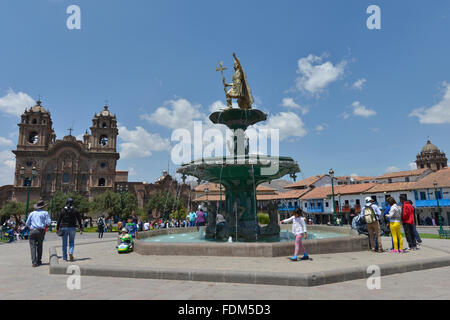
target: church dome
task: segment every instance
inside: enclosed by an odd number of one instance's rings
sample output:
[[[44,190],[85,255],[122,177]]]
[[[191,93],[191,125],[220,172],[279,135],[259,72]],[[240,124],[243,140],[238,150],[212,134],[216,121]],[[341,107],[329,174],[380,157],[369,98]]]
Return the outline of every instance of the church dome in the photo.
[[[31,110],[29,111],[36,112],[48,113],[48,112],[45,108],[41,106],[41,102],[39,99],[36,103],[37,104],[29,109]]]
[[[428,153],[439,152],[439,151],[438,147],[431,143],[430,140],[428,140],[426,145],[422,148],[422,153]]]
[[[105,105],[103,110],[99,113],[98,112],[97,117],[114,117],[114,115],[108,110],[108,106],[106,105]]]

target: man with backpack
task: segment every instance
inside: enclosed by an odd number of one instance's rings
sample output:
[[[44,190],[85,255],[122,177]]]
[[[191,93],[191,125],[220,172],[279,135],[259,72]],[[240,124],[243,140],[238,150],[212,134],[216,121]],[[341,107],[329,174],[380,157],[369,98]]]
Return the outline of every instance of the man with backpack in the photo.
[[[103,215],[99,217],[97,221],[98,233],[98,238],[103,238],[103,235],[105,227],[105,220]]]
[[[408,202],[406,197],[402,195],[401,197],[400,195],[400,200],[402,204],[402,220],[403,228],[405,233],[409,248],[409,250],[415,250],[417,249],[417,245],[416,238],[414,232],[414,210],[411,204]]]
[[[362,208],[360,216],[366,222],[367,228],[369,235],[369,239],[371,251],[376,252],[376,247],[374,241],[374,235],[376,235],[376,240],[378,244],[378,252],[384,252],[382,246],[381,238],[380,233],[380,225],[379,221],[381,217],[381,212],[377,205],[376,205],[371,197],[365,197],[365,206]]]

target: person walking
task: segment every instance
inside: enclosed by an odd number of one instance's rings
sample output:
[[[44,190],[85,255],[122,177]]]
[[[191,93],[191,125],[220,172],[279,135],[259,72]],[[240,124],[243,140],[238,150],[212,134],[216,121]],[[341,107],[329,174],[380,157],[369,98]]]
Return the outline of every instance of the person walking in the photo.
[[[282,220],[281,223],[287,223],[293,221],[292,229],[292,233],[296,236],[295,243],[295,248],[294,255],[289,259],[293,261],[298,261],[298,254],[301,247],[303,253],[303,257],[299,260],[309,260],[309,257],[303,245],[302,240],[304,235],[305,241],[307,238],[307,230],[305,220],[303,216],[303,212],[300,208],[296,208],[293,214],[290,218]]]
[[[62,244],[63,260],[67,262],[67,240],[69,240],[69,257],[70,261],[74,260],[73,255],[77,221],[82,232],[83,226],[81,218],[79,213],[74,206],[73,199],[69,198],[66,201],[66,206],[62,209],[61,213],[57,222],[57,232],[61,229],[62,239]]]
[[[376,236],[376,241],[378,245],[378,252],[382,253],[383,251],[381,240],[380,231],[380,226],[379,221],[381,217],[381,212],[378,206],[374,202],[374,200],[370,197],[365,197],[365,207],[362,208],[361,212],[360,217],[366,221],[369,237],[370,247],[373,252],[377,252],[376,245],[374,240],[374,236]]]
[[[390,210],[388,215],[390,223],[390,227],[393,244],[393,249],[389,252],[394,253],[404,253],[403,246],[403,239],[401,233],[401,224],[402,212],[401,208],[397,204],[394,198],[390,197],[386,199],[390,206]]]
[[[409,248],[409,250],[415,250],[417,249],[417,245],[416,240],[414,233],[414,210],[410,203],[407,200],[405,196],[400,196],[400,200],[402,204],[402,218],[403,228],[405,233]]]
[[[199,206],[196,215],[196,220],[195,220],[197,228],[201,226],[204,226],[206,222],[206,219],[205,212],[203,211],[201,206]]]
[[[103,215],[99,217],[97,221],[98,234],[98,238],[103,238],[103,235],[105,227],[105,220]]]
[[[26,222],[26,226],[30,229],[29,240],[31,254],[32,266],[35,267],[42,265],[42,260],[43,244],[45,233],[45,228],[51,224],[51,220],[49,215],[47,211],[43,210],[46,206],[43,200],[39,200],[34,206],[35,211],[31,212]]]

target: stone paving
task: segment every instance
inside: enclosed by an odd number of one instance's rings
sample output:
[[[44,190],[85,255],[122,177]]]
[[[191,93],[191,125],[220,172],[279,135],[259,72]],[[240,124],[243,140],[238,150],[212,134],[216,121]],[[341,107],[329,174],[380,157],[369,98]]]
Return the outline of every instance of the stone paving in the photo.
[[[118,254],[114,242],[103,242],[96,244],[78,246],[76,258],[80,259],[74,263],[81,265],[98,265],[167,268],[179,268],[181,264],[184,269],[197,270],[201,269],[218,270],[234,270],[254,272],[275,272],[288,273],[324,271],[377,264],[382,264],[394,262],[428,259],[449,255],[436,247],[424,246],[419,250],[402,254],[380,253],[373,253],[369,251],[331,254],[312,255],[313,261],[290,262],[286,257],[230,257],[198,256],[148,256],[135,253],[123,254]],[[390,238],[383,238],[384,248],[390,248]],[[58,256],[61,256],[61,249],[57,249]],[[60,258],[60,263],[64,263]]]
[[[380,290],[368,290],[365,279],[332,284],[316,287],[290,287],[267,285],[256,285],[164,280],[155,280],[97,277],[83,277],[81,281],[81,290],[68,290],[66,286],[67,276],[61,275],[49,275],[48,264],[35,269],[31,267],[28,241],[21,241],[16,243],[0,245],[0,281],[1,299],[116,299],[122,297],[130,299],[194,299],[198,300],[221,299],[368,299],[450,299],[450,267],[413,272],[382,277]],[[116,234],[106,234],[103,240],[97,239],[95,234],[77,234],[76,244],[87,243],[92,244],[76,245],[75,257],[83,260],[76,261],[80,264],[89,264],[101,258],[87,255],[106,248],[102,254],[114,253],[110,257],[118,258],[115,250],[107,251],[111,245],[114,250]],[[409,253],[410,257],[417,255],[422,258],[426,255],[450,253],[450,240],[425,239],[422,250]],[[304,266],[304,262],[292,263],[282,258],[274,264],[282,270],[276,269],[272,272],[283,272],[291,268]],[[48,262],[48,247],[60,244],[60,239],[48,234],[44,247],[43,262]],[[174,258],[170,261],[164,261],[171,265],[184,267],[186,263],[199,264],[196,260],[188,261]],[[146,256],[152,259],[151,263],[163,263],[159,257]],[[373,255],[379,259],[387,259],[388,253]],[[322,259],[316,255],[310,265]],[[134,255],[127,255],[133,259]],[[371,253],[360,253],[366,255]]]

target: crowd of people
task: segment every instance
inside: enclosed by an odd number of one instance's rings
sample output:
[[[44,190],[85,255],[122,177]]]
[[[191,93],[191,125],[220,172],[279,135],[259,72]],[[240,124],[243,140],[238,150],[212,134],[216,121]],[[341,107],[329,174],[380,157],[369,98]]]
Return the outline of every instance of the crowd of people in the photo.
[[[415,209],[411,202],[401,195],[399,204],[392,196],[386,199],[388,205],[383,213],[371,197],[367,197],[360,213],[350,215],[351,226],[360,233],[367,234],[369,238],[370,250],[374,252],[384,252],[381,237],[390,234],[392,247],[388,252],[395,253],[403,253],[407,250],[417,250],[422,241],[416,228]],[[42,245],[46,232],[51,223],[49,213],[45,210],[46,204],[41,199],[34,207],[34,211],[29,214],[27,221],[12,216],[2,224],[2,231],[7,230],[12,241],[29,238],[32,263],[34,267],[41,265]],[[200,205],[198,210],[189,212],[184,219],[159,219],[144,222],[133,212],[126,220],[118,221],[118,244],[125,238],[135,239],[139,232],[169,228],[205,227],[207,219],[207,211]],[[75,244],[76,227],[79,227],[81,233],[89,224],[89,219],[82,219],[80,214],[74,206],[73,201],[70,197],[59,215],[55,230],[62,240],[62,246],[63,260],[74,260],[73,256]],[[292,222],[292,231],[295,237],[295,249],[294,254],[290,259],[294,261],[298,261],[298,255],[301,248],[303,255],[300,260],[306,260],[310,259],[301,240],[307,239],[307,225],[312,225],[312,220],[298,207],[291,217],[280,221],[280,223],[287,223]],[[107,220],[103,214],[96,221],[99,238],[103,238],[103,232],[112,231],[112,219]],[[219,212],[216,216],[216,225],[222,225],[226,222],[224,218]],[[404,241],[401,230],[402,226],[407,241]]]
[[[387,198],[388,205],[383,213],[371,197],[367,197],[359,215],[352,216],[352,227],[360,232],[369,235],[370,249],[374,252],[384,252],[381,241],[381,235],[391,235],[391,245],[390,253],[403,253],[407,250],[417,250],[422,241],[416,228],[415,213],[415,209],[412,205],[412,201],[408,200],[405,196],[400,196],[400,204],[398,204],[394,198],[390,197]],[[403,226],[407,247],[405,247],[401,231],[401,226]]]

